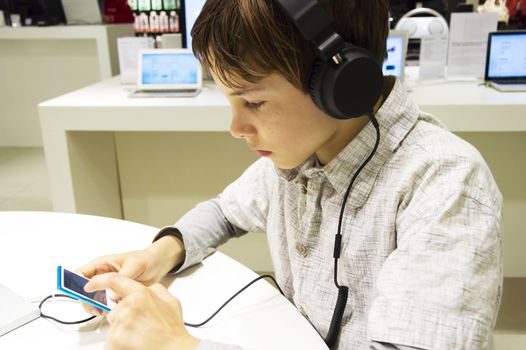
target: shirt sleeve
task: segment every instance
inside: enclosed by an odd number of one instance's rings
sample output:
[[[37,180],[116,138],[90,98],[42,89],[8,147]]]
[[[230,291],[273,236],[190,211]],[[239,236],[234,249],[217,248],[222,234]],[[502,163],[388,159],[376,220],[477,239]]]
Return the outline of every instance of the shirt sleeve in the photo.
[[[224,243],[232,237],[239,237],[247,232],[233,225],[227,220],[222,211],[219,204],[219,200],[217,198],[200,203],[194,208],[183,216],[173,227],[165,227],[155,237],[154,241],[169,232],[178,238],[182,240],[185,248],[185,261],[175,269],[169,272],[173,273],[182,271],[187,268],[202,261],[207,256],[214,252],[216,247]]]
[[[375,341],[418,347],[426,349],[489,349],[493,347],[492,333],[501,299],[502,277],[501,234],[500,230],[502,198],[493,178],[482,158],[457,157],[449,160],[435,160],[428,163],[425,170],[419,173],[413,183],[413,190],[408,192],[400,204],[396,221],[397,247],[387,258],[379,273],[377,283],[377,295],[371,307],[368,324],[369,338]]]

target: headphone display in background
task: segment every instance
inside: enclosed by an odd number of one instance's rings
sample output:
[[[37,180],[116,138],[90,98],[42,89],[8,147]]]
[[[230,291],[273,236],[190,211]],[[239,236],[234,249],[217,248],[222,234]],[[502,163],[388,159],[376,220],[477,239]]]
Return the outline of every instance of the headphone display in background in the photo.
[[[424,36],[429,35],[444,34],[448,33],[448,24],[444,17],[438,12],[432,9],[426,8],[416,8],[403,15],[397,23],[395,27],[396,30],[400,30],[407,31],[410,38],[420,39]],[[416,16],[420,16],[422,15],[428,15],[425,17],[413,17]]]
[[[309,84],[311,97],[317,106],[327,114],[337,119],[347,119],[362,116],[372,112],[374,106],[380,97],[383,80],[382,67],[367,51],[343,40],[341,36],[335,32],[329,15],[317,0],[277,0],[278,4],[294,23],[305,38],[313,43],[318,50],[318,58],[313,67]]]
[[[420,53],[420,45],[422,36],[444,34],[449,33],[448,24],[446,20],[439,12],[429,8],[416,8],[404,14],[396,24],[395,30],[407,31],[409,38],[408,47],[406,59],[409,65],[414,65],[418,64]]]

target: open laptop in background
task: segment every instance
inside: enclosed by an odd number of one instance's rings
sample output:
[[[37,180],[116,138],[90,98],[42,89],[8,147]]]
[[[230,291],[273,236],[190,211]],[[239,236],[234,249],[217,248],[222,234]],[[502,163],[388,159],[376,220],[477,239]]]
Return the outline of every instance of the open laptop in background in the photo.
[[[137,90],[132,92],[129,97],[191,97],[198,95],[202,87],[202,71],[199,63],[190,49],[141,49],[138,54],[138,59]]]
[[[68,25],[77,25],[94,24],[98,24],[102,23],[102,18],[101,11],[98,0],[61,0],[65,18]]]
[[[500,91],[507,92],[522,91],[526,91],[526,31],[501,31],[489,33],[487,49],[485,73],[485,82],[490,86]]]
[[[387,39],[387,51],[388,55],[386,60],[384,61],[382,69],[384,75],[390,75],[398,77],[399,79],[403,81],[405,76],[405,69],[407,52],[408,40],[408,33],[404,31],[397,31],[391,30]]]

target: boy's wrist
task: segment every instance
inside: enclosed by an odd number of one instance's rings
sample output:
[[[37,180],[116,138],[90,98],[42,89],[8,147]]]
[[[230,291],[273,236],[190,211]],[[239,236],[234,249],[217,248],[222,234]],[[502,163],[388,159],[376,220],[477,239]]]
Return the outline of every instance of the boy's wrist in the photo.
[[[161,271],[163,276],[171,271],[176,267],[179,267],[185,261],[185,250],[183,241],[174,235],[165,235],[156,239],[148,249],[155,256],[155,260],[162,266]]]

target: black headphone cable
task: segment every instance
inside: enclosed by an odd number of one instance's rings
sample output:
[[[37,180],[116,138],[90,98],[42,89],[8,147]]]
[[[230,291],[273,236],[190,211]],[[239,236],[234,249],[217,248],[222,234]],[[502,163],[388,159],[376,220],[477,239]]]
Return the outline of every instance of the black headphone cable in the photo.
[[[376,152],[378,148],[380,140],[380,128],[373,112],[369,112],[368,116],[376,131],[376,139],[374,147],[369,155],[357,170],[353,176],[344,196],[340,212],[337,233],[335,236],[335,241],[333,257],[334,257],[334,282],[338,290],[338,294],[337,299],[328,333],[325,339],[325,342],[330,349],[334,348],[341,329],[341,324],[348,297],[349,289],[348,287],[339,285],[337,277],[338,259],[340,258],[341,250],[341,241],[342,237],[341,232],[342,222],[346,204],[353,185],[359,174],[372,158]]]

